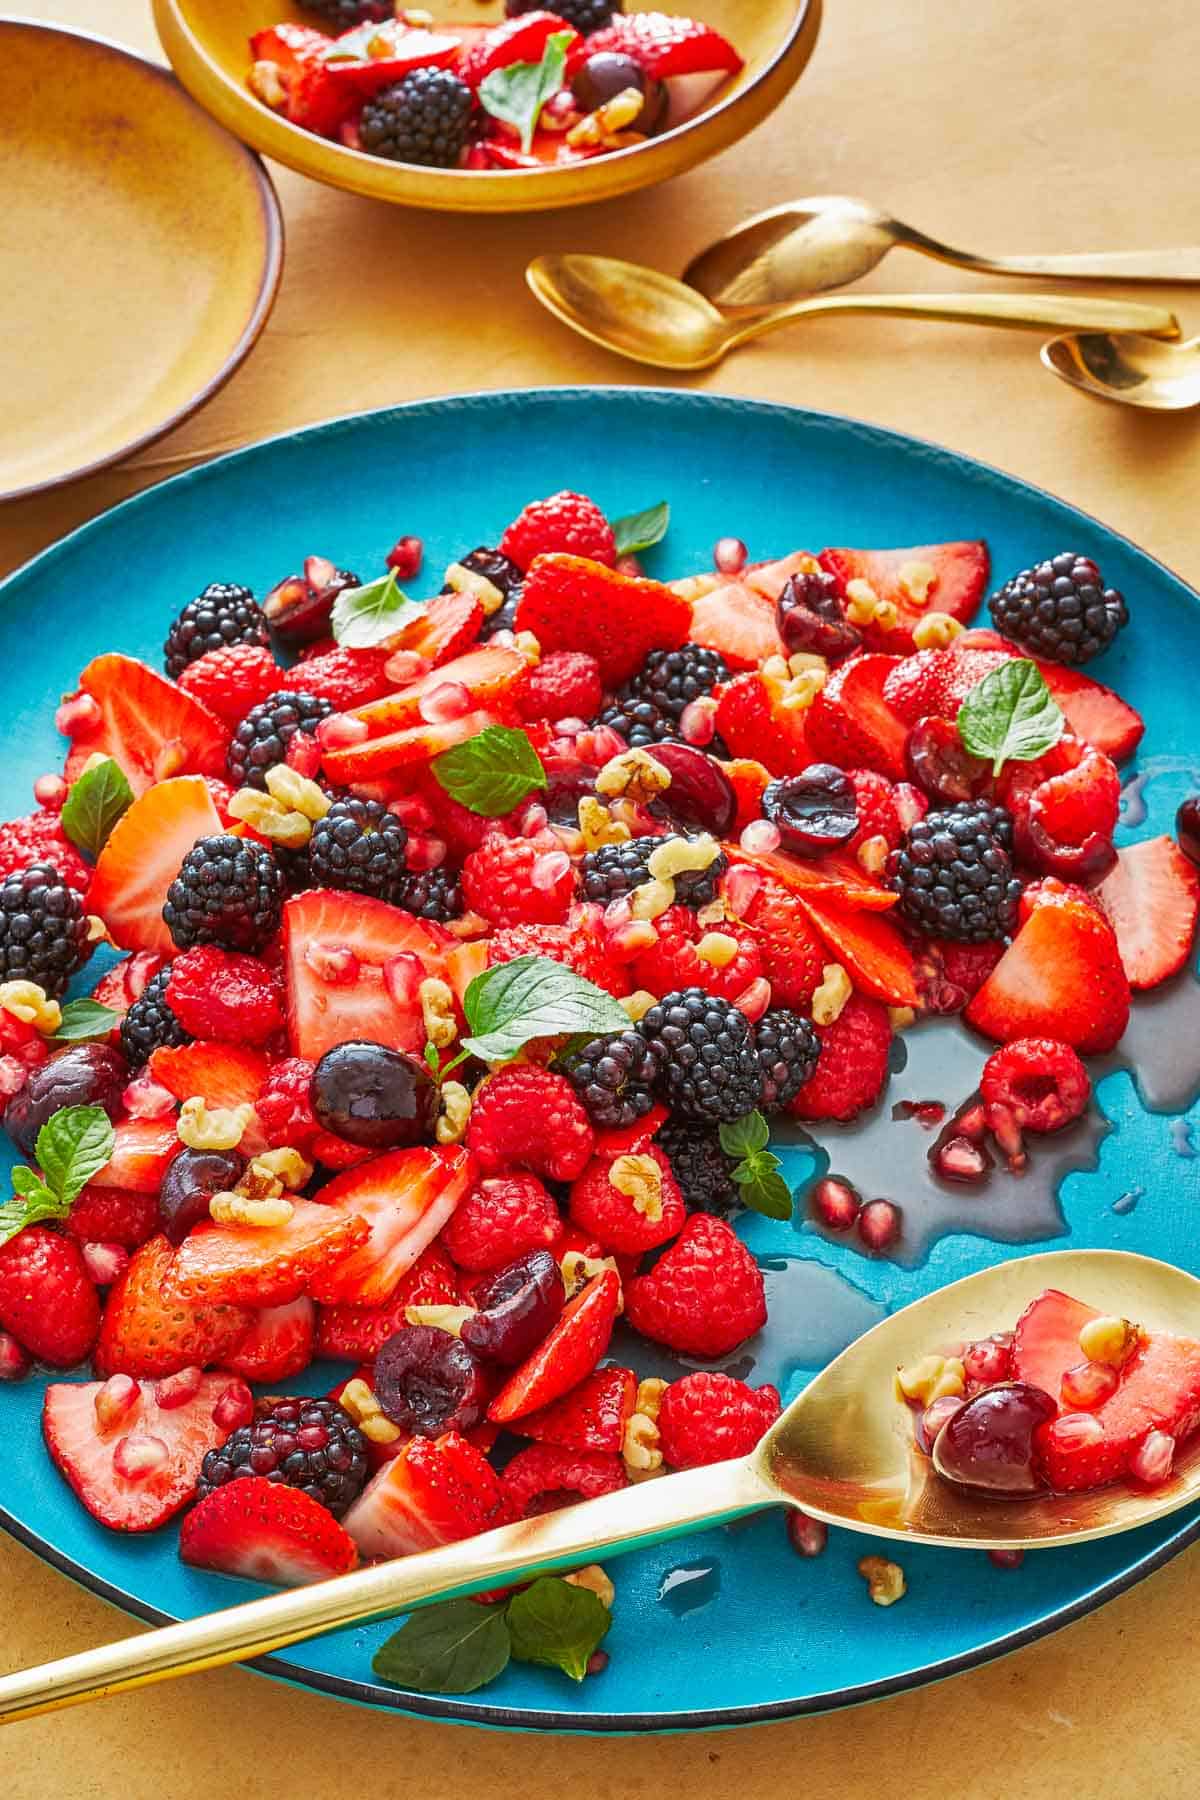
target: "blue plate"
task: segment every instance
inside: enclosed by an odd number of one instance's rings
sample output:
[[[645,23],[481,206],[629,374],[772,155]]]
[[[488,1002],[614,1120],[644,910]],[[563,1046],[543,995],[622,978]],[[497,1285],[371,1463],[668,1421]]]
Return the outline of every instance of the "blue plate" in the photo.
[[[653,573],[705,570],[717,536],[742,535],[759,558],[826,543],[902,544],[986,536],[999,578],[1065,546],[1094,555],[1130,600],[1134,623],[1098,670],[1147,715],[1134,836],[1169,829],[1177,801],[1200,783],[1194,672],[1200,665],[1200,609],[1191,590],[1132,544],[1046,494],[960,456],[841,418],[684,392],[589,389],[469,396],[336,421],[230,455],[142,494],[55,546],[3,585],[0,652],[11,695],[0,776],[0,818],[27,811],[32,780],[62,755],[52,724],[56,701],[91,655],[114,646],[157,662],[169,618],[211,579],[238,579],[262,592],[313,549],[370,573],[402,531],[423,536],[429,573],[500,530],[527,499],[567,484],[592,494],[613,515],[669,497],[674,511],[667,545],[646,558]],[[463,1699],[402,1694],[372,1682],[369,1660],[389,1627],[344,1631],[257,1664],[275,1676],[345,1698],[428,1716],[510,1727],[610,1732],[732,1725],[850,1705],[957,1671],[1036,1638],[1131,1585],[1200,1535],[1194,1509],[1127,1536],[1031,1557],[1019,1572],[999,1571],[981,1555],[918,1548],[901,1552],[910,1592],[886,1613],[872,1606],[854,1567],[865,1542],[840,1534],[815,1562],[794,1556],[778,1515],[624,1558],[606,1674],[576,1687],[558,1674],[515,1663],[493,1687]],[[751,1219],[746,1236],[767,1264],[775,1302],[755,1372],[791,1393],[835,1350],[887,1309],[1026,1247],[986,1238],[988,1199],[978,1199],[979,1226],[935,1237],[916,1265],[863,1257],[804,1228]],[[183,1566],[170,1528],[148,1539],[121,1539],[93,1523],[45,1458],[38,1429],[40,1380],[4,1390],[0,1509],[11,1532],[65,1572],[148,1621],[192,1617],[263,1590]],[[1042,1223],[1039,1249],[1063,1240],[1165,1256],[1200,1274],[1194,1218],[1200,1183],[1180,1118],[1146,1110],[1128,1073],[1107,1075],[1099,1096],[1113,1128],[1061,1185],[1062,1216]],[[787,1152],[795,1180],[813,1166],[803,1148]],[[961,1089],[973,1087],[981,1058],[975,1045]]]

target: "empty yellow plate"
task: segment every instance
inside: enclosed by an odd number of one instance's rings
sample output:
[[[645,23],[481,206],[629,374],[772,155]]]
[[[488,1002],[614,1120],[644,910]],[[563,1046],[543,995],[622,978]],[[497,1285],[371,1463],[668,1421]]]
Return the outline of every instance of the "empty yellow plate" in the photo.
[[[0,500],[48,487],[114,462],[167,430],[217,391],[252,346],[271,309],[282,265],[282,224],[275,192],[257,159],[198,107],[168,72],[111,43],[32,21],[0,19],[0,57],[5,79],[4,120],[0,138],[0,343],[4,344],[0,385]]]

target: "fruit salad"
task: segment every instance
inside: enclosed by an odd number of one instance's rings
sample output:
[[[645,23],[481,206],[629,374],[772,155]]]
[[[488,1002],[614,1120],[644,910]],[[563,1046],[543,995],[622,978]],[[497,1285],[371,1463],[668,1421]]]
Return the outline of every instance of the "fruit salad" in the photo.
[[[1047,1289],[1027,1307],[1013,1329],[957,1348],[956,1354],[932,1354],[897,1374],[898,1394],[914,1408],[917,1443],[943,1480],[975,1492],[1010,1498],[1087,1491],[1123,1480],[1144,1489],[1162,1487],[1172,1476],[1177,1446],[1200,1426],[1200,1341],[1150,1329],[1126,1319],[1110,1316],[1056,1289]]]
[[[743,66],[738,51],[718,31],[694,18],[652,11],[627,15],[608,0],[565,0],[552,12],[520,0],[507,0],[507,17],[500,25],[439,25],[429,12],[393,7],[392,0],[312,0],[309,9],[337,33],[286,21],[254,34],[248,85],[258,99],[292,123],[357,151],[399,163],[445,169],[516,170],[566,166],[643,142],[699,113]]]
[[[1132,1001],[1184,969],[1200,908],[1196,803],[1164,834],[1117,850],[1118,762],[1134,752],[1143,722],[1080,666],[1127,626],[1126,601],[1073,552],[1005,579],[973,623],[990,584],[979,541],[878,550],[833,547],[754,562],[740,539],[716,544],[710,569],[668,582],[645,574],[639,557],[667,538],[669,505],[612,518],[576,492],[533,501],[497,535],[430,580],[420,539],[400,537],[379,571],[308,556],[259,600],[244,584],[215,580],[168,624],[161,670],[116,649],[95,656],[62,702],[63,766],[35,783],[35,810],[0,827],[0,1099],[19,1163],[0,1213],[0,1375],[82,1371],[45,1388],[47,1453],[82,1504],[126,1533],[163,1528],[182,1514],[180,1554],[214,1570],[286,1583],[413,1552],[629,1483],[749,1452],[781,1407],[773,1387],[739,1380],[718,1366],[755,1338],[767,1316],[763,1274],[737,1231],[746,1208],[786,1221],[794,1208],[773,1131],[821,1134],[881,1106],[895,1034],[959,1012],[978,1036],[978,1090],[944,1130],[934,1160],[939,1179],[1020,1172],[1038,1138],[1070,1126],[1092,1104],[1088,1060],[1118,1043]],[[1060,1295],[1067,1322],[968,1349],[962,1381],[987,1389],[958,1413],[978,1412],[1017,1381],[1054,1451],[1045,1477],[1059,1488],[1150,1460],[1137,1385],[1191,1353],[1146,1336],[1121,1367],[1077,1342],[1091,1315]],[[602,1571],[496,1601],[489,1669],[536,1643],[544,1607],[587,1612],[590,1651],[571,1674],[600,1668],[611,1585]],[[862,1201],[845,1182],[822,1182],[809,1200],[813,1224],[865,1256],[887,1255],[905,1233],[894,1196]],[[926,1428],[975,1389],[921,1391]],[[402,1683],[414,1660],[390,1650],[383,1672]],[[813,1521],[791,1529],[805,1554],[821,1547]],[[1171,1432],[1194,1423],[1190,1386]]]

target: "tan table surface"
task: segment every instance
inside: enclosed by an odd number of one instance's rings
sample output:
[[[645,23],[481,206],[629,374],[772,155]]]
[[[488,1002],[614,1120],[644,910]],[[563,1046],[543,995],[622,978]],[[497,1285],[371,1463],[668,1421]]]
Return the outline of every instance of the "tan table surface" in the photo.
[[[536,250],[590,248],[681,266],[690,252],[741,214],[804,193],[861,192],[944,237],[984,250],[1080,249],[1194,242],[1195,71],[1200,21],[1192,0],[1046,5],[1044,0],[830,0],[815,63],[791,99],[751,140],[671,186],[592,210],[483,222],[402,212],[277,174],[288,230],[287,270],[272,323],[247,364],[201,415],[121,469],[0,512],[0,571],[142,486],[245,441],[356,408],[481,387],[652,380],[569,335],[534,307],[519,276]],[[9,1800],[198,1799],[219,1790],[243,1800],[291,1789],[317,1796],[487,1793],[494,1800],[554,1791],[600,1800],[685,1788],[699,1800],[731,1791],[764,1800],[785,1780],[815,1796],[959,1800],[1198,1794],[1200,1602],[1195,1551],[1108,1608],[1029,1650],[943,1685],[859,1710],[736,1733],[604,1742],[483,1734],[371,1714],[229,1670],[26,1725],[5,1739],[0,1781]],[[958,327],[831,321],[745,352],[695,385],[845,412],[938,440],[1049,487],[1128,533],[1194,582],[1200,579],[1193,420],[1148,418],[1083,401],[1039,370],[1034,339]],[[0,1539],[1,1662],[14,1667],[83,1647],[129,1629],[122,1616]],[[104,33],[148,52],[155,46],[144,0],[25,0],[20,10]],[[949,270],[895,256],[874,285],[959,285]]]

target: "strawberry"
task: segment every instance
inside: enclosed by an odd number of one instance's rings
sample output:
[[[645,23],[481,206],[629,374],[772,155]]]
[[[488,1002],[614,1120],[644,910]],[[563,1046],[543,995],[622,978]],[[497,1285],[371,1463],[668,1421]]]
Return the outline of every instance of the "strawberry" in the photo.
[[[440,1242],[431,1242],[399,1282],[388,1301],[378,1306],[334,1305],[320,1307],[317,1322],[317,1355],[333,1358],[372,1358],[387,1339],[407,1324],[406,1310],[409,1305],[457,1304],[460,1296],[456,1272]]]
[[[1144,735],[1145,726],[1141,716],[1112,690],[1078,671],[1061,665],[1039,662],[1038,666],[1052,695],[1066,716],[1068,728],[1074,736],[1120,762],[1132,755]]]
[[[433,1440],[417,1436],[375,1476],[345,1516],[344,1524],[364,1558],[399,1556],[468,1538],[499,1522],[501,1495],[498,1479],[480,1451],[454,1431]]]
[[[186,1032],[196,1038],[210,1038],[232,1044],[260,1045],[284,1027],[278,978],[258,957],[224,950],[215,945],[201,945],[177,957],[172,965],[166,993],[167,1003]]]
[[[737,581],[723,584],[693,603],[689,641],[719,652],[731,670],[755,669],[769,657],[779,655],[786,658],[788,653],[777,629],[774,605],[746,583]]]
[[[973,647],[962,648],[957,642],[948,648],[923,650],[903,658],[889,673],[884,684],[884,698],[895,714],[910,726],[922,717],[939,717],[954,720],[964,699],[981,680],[1015,657],[1007,648]]]
[[[95,1343],[100,1327],[100,1309],[95,1288],[89,1279],[78,1241],[36,1224],[22,1231],[0,1247],[0,1323],[30,1355],[54,1367],[69,1368],[83,1360]]]
[[[989,574],[989,554],[983,541],[962,541],[892,550],[864,551],[839,548],[824,549],[819,558],[820,565],[840,580],[844,588],[854,579],[867,581],[879,600],[890,602],[897,608],[898,623],[894,630],[884,631],[874,624],[865,627],[866,640],[871,648],[892,650],[912,648],[912,629],[929,610],[945,613],[964,623],[974,614],[984,594]],[[908,586],[908,572],[916,574],[923,563],[933,570],[933,579],[923,599],[915,599]]]
[[[920,1001],[911,950],[890,921],[878,913],[847,907],[827,894],[807,893],[798,897],[810,923],[832,953],[832,959],[841,962],[857,991],[892,1005],[916,1007]]]
[[[816,695],[808,711],[806,729],[813,760],[829,761],[842,768],[871,767],[896,782],[905,778],[906,727],[885,696],[885,683],[897,664],[896,658],[875,653],[851,657],[832,672],[824,688]]]
[[[1074,1299],[1057,1289],[1048,1289],[1026,1307],[1015,1326],[1012,1348],[1012,1377],[1038,1387],[1058,1401],[1062,1374],[1084,1359],[1078,1338],[1084,1326],[1099,1315],[1096,1309]]]
[[[440,927],[373,898],[318,888],[288,899],[283,910],[286,1003],[290,1043],[295,1054],[315,1062],[330,1048],[349,1039],[367,1040],[420,1054],[426,1035],[416,988],[426,975],[441,975],[445,948],[451,941]]]
[[[130,1532],[150,1532],[166,1522],[193,1498],[203,1458],[228,1436],[228,1425],[213,1415],[233,1385],[228,1375],[218,1373],[202,1377],[194,1394],[180,1405],[160,1406],[153,1382],[141,1381],[134,1405],[112,1429],[101,1431],[96,1406],[102,1383],[57,1383],[45,1388],[41,1427],[49,1454],[88,1512],[109,1529]],[[138,1451],[149,1457],[149,1466],[130,1455]]]
[[[767,876],[762,880],[745,911],[745,919],[759,946],[765,976],[771,983],[772,1003],[777,1006],[806,1009],[816,988],[821,984],[827,955],[810,922],[800,897]]]
[[[553,651],[528,670],[515,689],[514,700],[521,717],[528,721],[571,719],[592,720],[600,710],[603,696],[599,669],[594,658],[574,651]]]
[[[831,1119],[845,1122],[876,1102],[887,1081],[892,1033],[886,1009],[878,1002],[854,993],[832,1024],[815,1026],[822,1048],[816,1069],[785,1110],[805,1122]]]
[[[159,1234],[137,1251],[110,1293],[95,1355],[96,1371],[104,1377],[117,1373],[150,1378],[169,1376],[188,1366],[203,1366],[219,1361],[246,1334],[251,1322],[249,1314],[235,1306],[192,1303],[165,1297],[163,1285],[173,1261],[173,1250],[167,1239]]]
[[[771,779],[769,770],[757,759],[738,757],[728,761],[718,761],[733,789],[736,803],[736,812],[731,831],[731,835],[739,835],[748,823],[762,816],[762,796]]]
[[[221,822],[205,781],[197,776],[183,776],[159,782],[134,801],[113,829],[97,860],[88,897],[88,906],[104,920],[112,939],[121,948],[171,957],[176,947],[161,916],[167,893],[185,857],[198,840],[221,833]]]
[[[484,1180],[472,1188],[446,1226],[443,1236],[445,1247],[458,1266],[471,1272],[501,1268],[535,1249],[554,1249],[562,1235],[562,1223],[556,1203],[541,1182],[532,1174],[516,1173]]]
[[[221,1366],[248,1381],[267,1383],[282,1381],[302,1373],[313,1359],[316,1329],[316,1314],[313,1302],[304,1295],[288,1303],[259,1310],[253,1314],[248,1328],[231,1350],[221,1357]]]
[[[775,605],[788,581],[797,575],[814,573],[820,568],[817,559],[808,551],[797,551],[773,561],[751,565],[744,570],[742,580],[755,592]]]
[[[637,1276],[625,1287],[626,1321],[647,1338],[689,1355],[707,1359],[726,1355],[761,1328],[767,1317],[762,1274],[752,1256],[726,1223],[705,1213],[695,1213],[649,1273]]]
[[[479,707],[493,707],[521,683],[529,667],[521,653],[492,643],[471,649],[410,682],[356,708],[353,715],[368,727],[371,737],[382,736],[421,722],[421,702],[448,682],[464,688]],[[432,798],[439,803],[447,798],[439,784]]]
[[[425,604],[419,617],[411,619],[386,641],[389,652],[404,651],[417,655],[436,667],[447,663],[465,653],[474,642],[484,621],[484,610],[478,599],[468,593],[450,593],[435,596]]]
[[[615,14],[611,23],[587,38],[587,53],[613,52],[633,58],[654,79],[712,72],[735,74],[744,65],[735,47],[713,27],[691,18],[650,11],[627,15]]]
[[[637,1256],[670,1240],[683,1228],[687,1208],[667,1157],[653,1145],[647,1145],[637,1153],[637,1167],[632,1169],[628,1158],[595,1158],[571,1186],[569,1205],[571,1221],[594,1238],[608,1251]],[[614,1182],[614,1176],[635,1190],[631,1193]]]
[[[614,1270],[606,1270],[591,1279],[585,1288],[567,1304],[554,1327],[540,1346],[514,1372],[492,1400],[487,1415],[492,1422],[507,1425],[556,1401],[591,1373],[608,1348],[621,1296],[621,1281]]]
[[[117,1244],[129,1249],[136,1249],[155,1235],[158,1228],[157,1194],[132,1191],[113,1186],[99,1187],[87,1185],[72,1205],[65,1227],[75,1237],[85,1243]]]
[[[231,1109],[243,1104],[254,1105],[268,1078],[270,1064],[262,1051],[232,1044],[199,1040],[182,1046],[161,1046],[152,1053],[149,1066],[151,1077],[181,1102],[198,1095],[209,1109]],[[249,1155],[267,1147],[266,1139],[256,1121],[251,1121],[241,1139],[241,1148]]]
[[[798,858],[785,852],[746,852],[738,843],[726,842],[723,847],[732,864],[748,866],[792,893],[809,898],[822,899],[852,911],[886,912],[896,905],[897,895],[871,878],[856,862],[829,855],[813,858]]]
[[[456,33],[409,26],[397,19],[370,26],[369,48],[364,42],[361,26],[342,33],[335,41],[336,51],[324,68],[335,88],[348,93],[350,107],[371,98],[385,88],[403,80],[406,75],[421,67],[448,67],[458,61],[462,46]]]
[[[612,1160],[618,1156],[640,1151],[647,1146],[670,1116],[668,1107],[656,1102],[645,1114],[630,1125],[597,1130],[594,1139],[594,1155]]]
[[[1171,837],[1164,835],[1119,849],[1115,867],[1094,892],[1115,932],[1122,964],[1131,987],[1137,991],[1154,987],[1177,972],[1189,960],[1200,910],[1200,874]]]
[[[308,1285],[312,1296],[326,1305],[378,1306],[387,1302],[422,1252],[440,1232],[470,1188],[474,1175],[472,1160],[464,1149],[416,1147],[389,1152],[338,1176],[321,1190],[320,1198],[326,1207],[335,1207],[366,1229],[352,1253],[314,1273]]]
[[[199,702],[140,661],[118,653],[107,653],[92,660],[81,674],[79,692],[94,701],[99,715],[72,723],[72,747],[66,762],[66,780],[74,781],[90,757],[97,754],[112,757],[123,770],[136,796],[167,777],[186,774],[223,775],[229,733],[221,721]]]
[[[122,958],[101,977],[92,991],[92,999],[123,1015],[142,994],[149,981],[165,964],[165,957],[154,953],[140,952]]]
[[[625,1488],[630,1482],[619,1454],[572,1449],[549,1443],[535,1443],[518,1452],[506,1465],[501,1476],[502,1501],[506,1519],[510,1522],[536,1517],[573,1502],[593,1498]]]
[[[781,1412],[778,1389],[768,1383],[756,1391],[742,1381],[720,1372],[697,1371],[669,1384],[662,1398],[659,1425],[664,1462],[672,1469],[684,1469],[749,1455]]]
[[[490,165],[504,169],[536,169],[547,166],[559,166],[581,162],[599,153],[597,146],[575,146],[566,141],[561,133],[538,128],[534,134],[528,153],[522,151],[516,142],[506,138],[488,137],[475,149],[486,160],[482,166]]]
[[[496,721],[492,713],[478,710],[438,724],[421,723],[345,748],[325,750],[322,757],[323,768],[331,781],[340,784],[373,780],[392,771],[425,764],[446,751],[477,736]]]
[[[253,707],[284,685],[283,672],[268,649],[253,644],[230,644],[202,655],[184,669],[179,678],[179,686],[192,697],[204,705],[232,731]],[[306,678],[306,691],[314,691],[309,687]]]
[[[529,11],[509,19],[485,32],[467,45],[460,57],[456,71],[469,86],[477,89],[489,73],[516,63],[540,63],[549,37],[555,33],[568,32],[572,41],[567,51],[580,42],[578,33],[552,10]],[[503,554],[511,554],[506,547]]]
[[[256,1308],[280,1306],[294,1299],[369,1240],[370,1221],[341,1204],[295,1199],[291,1217],[286,1224],[268,1228],[203,1222],[194,1228],[180,1246],[164,1279],[164,1298],[195,1303],[221,1303]]]
[[[687,640],[692,611],[686,602],[658,581],[625,576],[589,558],[556,553],[535,558],[524,583],[516,614],[516,630],[534,632],[543,653],[566,648],[593,655],[606,685],[614,688],[634,674],[653,649],[677,649]]]
[[[529,924],[501,927],[486,943],[465,947],[459,954],[459,974],[473,949],[484,953],[472,973],[531,954],[564,964],[589,981],[618,997],[629,991],[626,972],[607,956],[600,933],[592,927],[587,915],[583,915],[574,922],[547,925]],[[460,989],[456,976],[448,973],[448,978],[461,998],[470,979]],[[451,952],[447,960],[449,964],[455,953]]]
[[[490,966],[490,956],[495,940],[480,939],[455,946],[446,952],[444,976],[452,989],[460,1010],[469,984]],[[540,933],[557,928],[541,927],[522,927],[503,934],[507,940],[511,940],[518,930],[536,930]],[[549,948],[542,947],[536,953],[551,956]],[[552,960],[563,960],[556,955]]]
[[[59,813],[43,810],[0,825],[0,880],[11,873],[23,870],[33,863],[49,864],[59,872],[65,882],[81,895],[86,894],[91,878],[91,869],[64,833]]]
[[[351,1571],[359,1559],[354,1541],[323,1505],[305,1492],[258,1476],[248,1476],[230,1482],[206,1495],[186,1517],[180,1530],[179,1555],[185,1563],[254,1581],[298,1587]]]
[[[807,712],[801,707],[785,707],[782,702],[788,697],[788,685],[758,671],[742,673],[717,689],[716,730],[736,758],[763,762],[775,775],[799,773],[814,760],[807,737]]]
[[[630,1369],[608,1364],[596,1369],[562,1397],[536,1413],[525,1415],[520,1422],[520,1433],[538,1442],[575,1450],[598,1452],[621,1452],[625,1427],[636,1406],[637,1378]]]
[[[725,999],[736,1000],[763,972],[763,960],[758,942],[750,931],[730,921],[720,927],[720,935],[734,939],[738,948],[729,962],[719,965],[701,956],[697,947],[707,934],[691,908],[675,904],[654,921],[658,941],[638,955],[633,965],[632,986],[658,996],[697,985]]]
[[[164,1119],[127,1119],[117,1121],[114,1126],[115,1140],[113,1154],[108,1163],[92,1177],[92,1187],[126,1189],[141,1195],[158,1195],[167,1166],[182,1147],[177,1135],[175,1118]]]
[[[1086,1056],[1112,1050],[1125,1030],[1129,1014],[1129,989],[1114,934],[1093,908],[1067,896],[1034,908],[994,970],[967,1006],[964,1016],[973,1027],[1001,1043],[1028,1036],[1059,1038]]]

